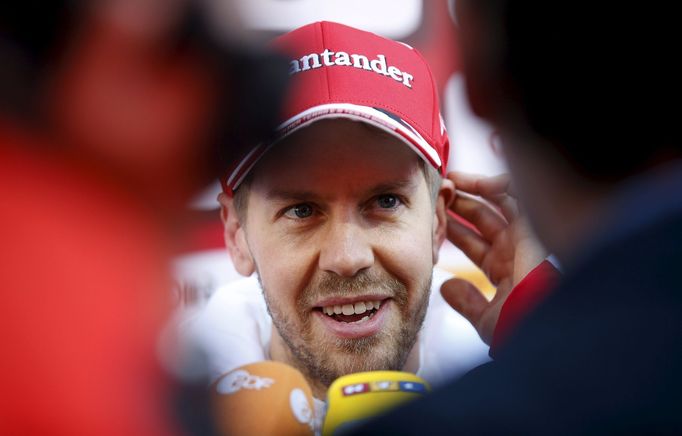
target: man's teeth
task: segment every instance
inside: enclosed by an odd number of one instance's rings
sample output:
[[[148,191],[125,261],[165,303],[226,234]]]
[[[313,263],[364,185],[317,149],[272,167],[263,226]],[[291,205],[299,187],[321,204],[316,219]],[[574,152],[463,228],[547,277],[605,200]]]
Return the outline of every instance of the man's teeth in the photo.
[[[323,312],[328,315],[331,316],[335,314],[351,315],[356,314],[361,314],[371,310],[380,308],[381,302],[379,301],[368,301],[364,302],[357,302],[353,304],[336,305],[332,306],[327,306],[323,307]]]

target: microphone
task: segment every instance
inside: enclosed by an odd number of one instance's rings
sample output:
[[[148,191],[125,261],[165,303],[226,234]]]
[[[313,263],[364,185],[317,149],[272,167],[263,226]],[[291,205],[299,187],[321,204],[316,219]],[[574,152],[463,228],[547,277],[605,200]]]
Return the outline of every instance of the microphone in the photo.
[[[327,413],[322,432],[322,436],[330,436],[342,434],[352,431],[377,415],[408,401],[422,397],[431,390],[429,384],[421,378],[411,373],[395,371],[372,371],[343,376],[334,381],[327,392]]]
[[[216,429],[219,434],[235,436],[246,435],[282,435],[286,436],[313,435],[314,429],[314,406],[312,392],[307,382],[301,373],[292,367],[279,362],[265,361],[240,367],[221,376],[211,387],[211,400]]]

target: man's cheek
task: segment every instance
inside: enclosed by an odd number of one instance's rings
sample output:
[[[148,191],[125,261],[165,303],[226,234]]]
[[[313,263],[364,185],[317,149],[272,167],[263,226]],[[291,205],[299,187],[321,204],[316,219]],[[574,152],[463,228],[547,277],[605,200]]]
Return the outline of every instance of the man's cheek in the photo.
[[[404,240],[396,243],[377,251],[378,257],[382,263],[382,267],[390,274],[406,286],[410,298],[415,290],[421,286],[426,278],[431,276],[433,268],[430,244],[416,243],[410,240],[410,236],[401,236]]]

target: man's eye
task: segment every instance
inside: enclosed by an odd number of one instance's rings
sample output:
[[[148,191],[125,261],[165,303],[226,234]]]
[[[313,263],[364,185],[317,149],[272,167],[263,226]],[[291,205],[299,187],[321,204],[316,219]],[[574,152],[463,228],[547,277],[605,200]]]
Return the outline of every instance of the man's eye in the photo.
[[[284,214],[286,217],[294,219],[304,219],[312,216],[314,211],[313,207],[309,204],[300,204],[293,206],[287,210]]]
[[[385,194],[377,197],[377,203],[380,208],[385,209],[395,209],[400,203],[400,199],[396,195],[390,194]]]

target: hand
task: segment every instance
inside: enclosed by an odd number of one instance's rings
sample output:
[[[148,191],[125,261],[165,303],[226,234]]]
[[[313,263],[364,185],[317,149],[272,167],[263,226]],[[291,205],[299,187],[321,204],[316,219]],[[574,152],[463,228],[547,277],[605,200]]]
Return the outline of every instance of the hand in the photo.
[[[450,207],[447,226],[447,238],[480,268],[497,290],[492,300],[488,301],[474,285],[464,280],[455,278],[447,281],[440,287],[444,300],[471,322],[485,343],[490,344],[501,309],[512,289],[534,268],[545,259],[546,253],[533,236],[525,219],[520,215],[518,204],[511,191],[509,175],[489,177],[453,172],[446,176],[454,182],[458,195]]]

